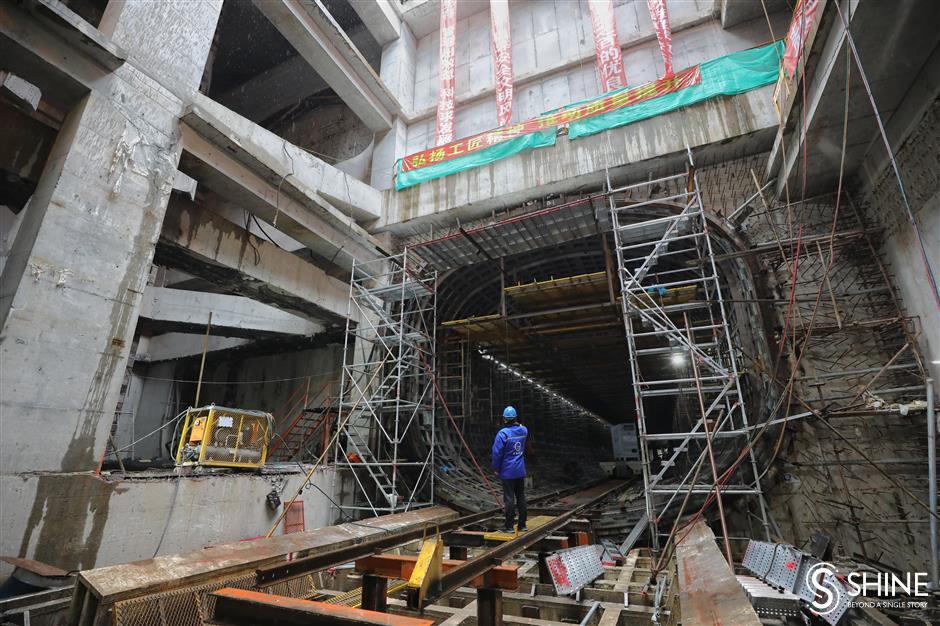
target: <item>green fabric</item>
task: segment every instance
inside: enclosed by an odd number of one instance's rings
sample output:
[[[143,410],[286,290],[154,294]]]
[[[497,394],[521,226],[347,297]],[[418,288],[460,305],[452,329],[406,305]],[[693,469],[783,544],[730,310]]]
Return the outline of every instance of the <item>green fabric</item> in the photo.
[[[766,46],[730,54],[701,64],[701,83],[678,91],[603,114],[569,123],[568,137],[574,139],[590,135],[652,117],[722,95],[734,95],[776,82],[778,75],[780,59],[783,53],[783,41]]]
[[[762,47],[734,53],[700,64],[701,80],[699,84],[662,96],[589,118],[569,123],[568,138],[572,139],[587,136],[661,114],[718,96],[738,94],[776,82],[785,43],[781,41]],[[395,190],[401,190],[431,180],[491,163],[526,150],[555,145],[557,126],[514,138],[470,154],[406,172],[401,171],[401,159],[396,165]]]
[[[401,159],[396,165],[397,176],[395,182],[396,190],[401,190],[414,185],[462,171],[482,166],[508,157],[525,150],[550,146],[555,144],[557,128],[553,127],[520,136],[466,155],[406,172],[401,171]]]

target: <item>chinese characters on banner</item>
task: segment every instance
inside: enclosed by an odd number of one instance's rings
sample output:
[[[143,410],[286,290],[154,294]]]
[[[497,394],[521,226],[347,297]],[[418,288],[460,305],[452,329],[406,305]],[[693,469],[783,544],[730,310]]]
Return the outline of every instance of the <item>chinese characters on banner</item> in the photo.
[[[784,70],[788,78],[793,78],[804,46],[806,37],[810,30],[815,18],[818,7],[818,0],[800,0],[797,5],[787,35],[783,63]]]
[[[666,0],[648,0],[648,7],[653,24],[656,31],[658,40],[665,66],[665,71],[662,78],[669,78],[673,76],[671,29],[666,6]]]
[[[513,94],[510,23],[509,14],[508,0],[490,0],[491,26],[491,36],[495,75],[497,126],[507,125],[511,119]]]
[[[400,171],[407,172],[476,152],[519,136],[569,124],[571,122],[591,117],[658,97],[701,83],[700,65],[679,72],[670,79],[662,79],[629,89],[566,109],[557,110],[516,124],[495,129],[403,157]]]
[[[439,87],[436,126],[436,145],[446,144],[453,140],[454,124],[456,44],[456,0],[441,0],[440,37]]]
[[[619,43],[612,4],[612,0],[588,0],[592,22],[598,68],[601,79],[602,91],[606,92],[624,87],[627,85],[621,50]]]

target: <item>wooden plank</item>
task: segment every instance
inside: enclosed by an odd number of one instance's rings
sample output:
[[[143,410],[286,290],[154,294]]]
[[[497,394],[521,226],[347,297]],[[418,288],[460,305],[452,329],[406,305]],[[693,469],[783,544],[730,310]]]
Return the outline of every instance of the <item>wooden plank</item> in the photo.
[[[681,621],[684,626],[726,625],[745,626],[760,626],[761,622],[746,596],[744,591],[719,550],[713,532],[703,521],[699,520],[676,547],[676,556],[680,597]]]

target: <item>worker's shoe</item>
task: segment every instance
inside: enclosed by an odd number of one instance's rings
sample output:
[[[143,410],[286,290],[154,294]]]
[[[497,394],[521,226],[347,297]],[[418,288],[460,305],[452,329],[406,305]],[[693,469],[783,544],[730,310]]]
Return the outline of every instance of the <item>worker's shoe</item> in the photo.
[[[528,530],[528,528],[526,527],[522,527],[518,529],[518,532],[527,532]]]
[[[504,533],[512,534],[516,531],[515,530],[510,528],[508,529],[505,528],[500,530],[497,532]]]

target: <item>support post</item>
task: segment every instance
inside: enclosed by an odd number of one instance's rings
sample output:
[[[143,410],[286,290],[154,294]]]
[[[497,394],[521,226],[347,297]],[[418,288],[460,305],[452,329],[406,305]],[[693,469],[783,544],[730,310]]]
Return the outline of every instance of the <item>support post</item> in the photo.
[[[479,588],[477,591],[477,622],[478,626],[502,626],[502,591],[497,589]]]
[[[382,577],[369,574],[362,575],[362,608],[368,610],[386,613],[387,609],[387,578]]]
[[[938,550],[938,528],[937,519],[938,505],[937,482],[937,426],[934,402],[934,386],[932,378],[926,378],[927,406],[928,438],[928,468],[930,523],[930,536],[931,556],[930,560],[931,574],[931,584],[934,591],[940,590],[940,568]]]

